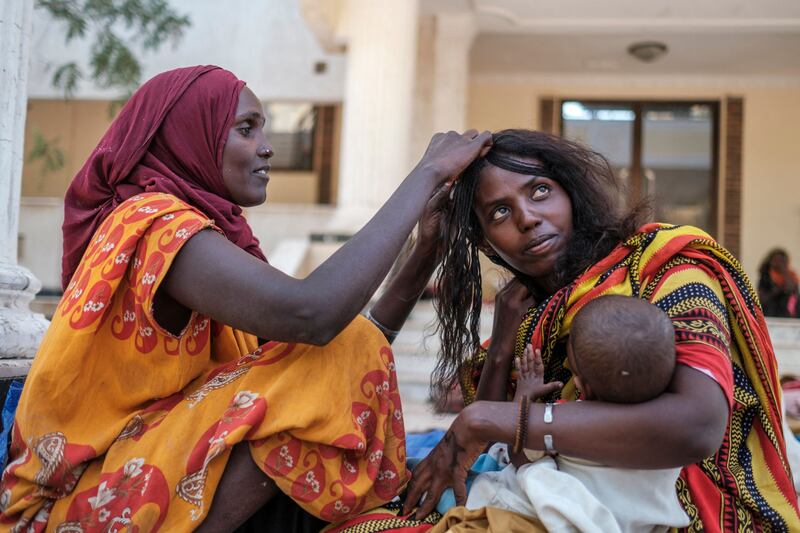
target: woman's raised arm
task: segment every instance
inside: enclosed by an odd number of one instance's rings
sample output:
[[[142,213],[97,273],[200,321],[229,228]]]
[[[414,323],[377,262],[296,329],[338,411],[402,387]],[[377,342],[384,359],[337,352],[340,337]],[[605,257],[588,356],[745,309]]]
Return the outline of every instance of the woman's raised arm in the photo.
[[[385,276],[436,187],[460,174],[491,141],[491,133],[470,131],[463,134],[453,132],[435,135],[421,161],[367,225],[304,280],[295,279],[252,257],[213,231],[202,231],[190,239],[178,254],[163,285],[167,295],[184,307],[206,314],[215,320],[271,340],[317,344],[326,344],[344,328],[366,304]]]

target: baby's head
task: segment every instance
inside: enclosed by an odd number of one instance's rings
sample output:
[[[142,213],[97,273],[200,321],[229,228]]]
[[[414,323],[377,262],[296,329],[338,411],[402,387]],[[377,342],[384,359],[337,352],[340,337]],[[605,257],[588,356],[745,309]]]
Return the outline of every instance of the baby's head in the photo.
[[[673,374],[675,363],[674,329],[670,320],[665,313],[655,306],[639,298],[617,295],[609,295],[592,300],[577,313],[572,322],[568,344],[568,355],[571,368],[575,376],[576,385],[583,393],[583,398],[618,403],[637,403],[649,400],[661,394],[667,387]]]

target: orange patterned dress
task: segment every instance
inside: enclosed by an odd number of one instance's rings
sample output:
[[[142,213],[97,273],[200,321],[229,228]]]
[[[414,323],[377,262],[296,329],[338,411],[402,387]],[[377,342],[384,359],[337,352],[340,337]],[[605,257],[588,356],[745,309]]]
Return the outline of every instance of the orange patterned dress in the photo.
[[[194,312],[180,336],[165,331],[153,318],[153,298],[182,245],[197,232],[215,226],[207,216],[171,195],[150,192],[127,199],[104,221],[92,240],[57,309],[26,382],[16,415],[9,463],[0,482],[0,529],[15,531],[191,531],[205,518],[233,445],[248,440],[253,459],[276,484],[308,512],[333,523],[391,500],[407,483],[404,424],[392,353],[383,336],[369,321],[359,317],[325,347],[271,341],[259,347],[256,338]]]

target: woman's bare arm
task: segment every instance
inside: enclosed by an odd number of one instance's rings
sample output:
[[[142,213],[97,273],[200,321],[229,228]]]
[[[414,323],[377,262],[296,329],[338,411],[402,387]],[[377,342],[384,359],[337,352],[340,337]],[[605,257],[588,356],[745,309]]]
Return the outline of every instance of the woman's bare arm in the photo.
[[[215,320],[271,340],[325,344],[341,331],[365,305],[388,271],[436,186],[461,172],[491,140],[491,134],[470,132],[462,135],[452,132],[435,136],[422,160],[368,224],[329,259],[303,280],[295,279],[254,258],[212,230],[202,231],[190,239],[179,252],[164,283],[164,288],[169,296],[184,307],[206,314]]]
[[[495,311],[491,342],[488,348],[486,357],[476,393],[476,401],[505,401],[507,397],[507,389],[508,377],[511,370],[517,333],[523,317],[530,307],[534,305],[534,299],[528,290],[517,278],[513,278],[497,294],[495,301]]]
[[[417,236],[406,259],[370,311],[374,320],[388,330],[399,331],[402,327],[431,278],[440,258],[439,250],[440,246],[441,228],[446,213],[449,207],[449,195],[452,187],[450,183],[445,183],[438,188],[428,201],[424,212],[419,221]],[[385,331],[390,344],[394,339],[394,335],[389,331]]]
[[[591,401],[571,402],[554,406],[552,423],[545,425],[543,421],[544,405],[531,404],[528,427],[527,448],[544,450],[543,438],[545,434],[551,434],[558,453],[599,462],[611,466],[629,468],[662,468],[679,467],[697,462],[714,454],[720,446],[727,427],[729,412],[728,405],[720,386],[709,377],[685,365],[678,365],[668,391],[655,399],[644,403],[626,405]],[[488,441],[513,442],[518,416],[518,405],[508,402],[479,402],[468,408],[468,424],[479,438]]]

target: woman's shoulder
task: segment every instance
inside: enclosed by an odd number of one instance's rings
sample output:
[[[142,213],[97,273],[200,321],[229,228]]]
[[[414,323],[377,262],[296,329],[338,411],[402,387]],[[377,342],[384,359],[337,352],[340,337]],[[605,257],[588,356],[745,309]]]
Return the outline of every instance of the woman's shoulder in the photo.
[[[715,241],[713,237],[703,229],[689,225],[682,225],[663,222],[651,222],[640,226],[632,238],[651,236],[656,236],[665,240],[670,240],[674,238],[684,238],[688,237],[696,239]]]
[[[154,214],[157,212],[180,210],[191,210],[201,215],[206,216],[203,213],[183,200],[172,194],[161,192],[143,192],[130,197],[122,201],[113,212],[134,210],[141,213],[150,214]]]
[[[137,194],[121,202],[107,218],[98,230],[95,235],[107,235],[113,228],[124,227],[128,231],[140,232],[152,225],[154,230],[158,227],[177,224],[177,219],[184,221],[191,220],[204,225],[213,224],[213,220],[203,212],[181,199],[171,194],[159,192],[147,192]]]

